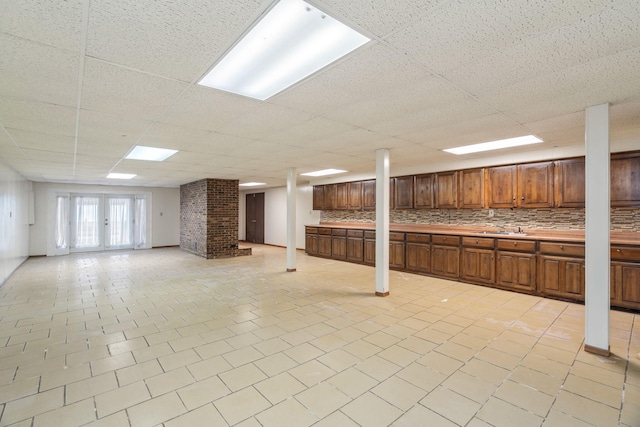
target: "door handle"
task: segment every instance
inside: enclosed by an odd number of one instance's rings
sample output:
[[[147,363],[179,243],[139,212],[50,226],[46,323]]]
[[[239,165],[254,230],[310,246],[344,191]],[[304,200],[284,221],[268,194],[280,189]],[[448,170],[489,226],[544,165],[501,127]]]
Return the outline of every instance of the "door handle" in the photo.
[[[257,222],[257,220],[253,220],[250,222],[255,223]]]

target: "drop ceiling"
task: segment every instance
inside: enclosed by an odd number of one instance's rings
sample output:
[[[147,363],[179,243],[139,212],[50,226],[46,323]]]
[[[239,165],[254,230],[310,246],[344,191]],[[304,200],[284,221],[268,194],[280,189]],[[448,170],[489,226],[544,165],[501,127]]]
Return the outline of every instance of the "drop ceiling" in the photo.
[[[640,149],[640,2],[633,0],[497,0],[421,0],[396,2],[387,0],[325,0],[312,3],[373,39],[370,43],[283,92],[263,102],[200,86],[196,83],[270,5],[271,1],[68,0],[64,2],[22,0],[3,3],[0,9],[0,161],[32,181],[123,185],[105,178],[109,172],[138,174],[125,185],[173,187],[205,177],[263,182],[272,187],[285,184],[287,168],[296,167],[299,173],[328,168],[347,169],[350,176],[374,174],[376,148],[390,148],[392,175],[444,169],[448,166],[492,164],[522,158],[534,159],[584,151],[584,108],[610,102],[612,149]],[[534,133],[546,142],[535,146],[459,157],[440,151],[445,148]],[[166,162],[158,163],[122,159],[135,144],[181,150]]]

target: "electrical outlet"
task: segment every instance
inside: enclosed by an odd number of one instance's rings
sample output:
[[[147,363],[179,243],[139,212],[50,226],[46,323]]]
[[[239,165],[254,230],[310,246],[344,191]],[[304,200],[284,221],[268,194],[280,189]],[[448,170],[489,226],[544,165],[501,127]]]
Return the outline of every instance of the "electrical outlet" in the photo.
[[[493,218],[495,215],[495,213],[493,209],[489,209],[488,213],[488,217]]]

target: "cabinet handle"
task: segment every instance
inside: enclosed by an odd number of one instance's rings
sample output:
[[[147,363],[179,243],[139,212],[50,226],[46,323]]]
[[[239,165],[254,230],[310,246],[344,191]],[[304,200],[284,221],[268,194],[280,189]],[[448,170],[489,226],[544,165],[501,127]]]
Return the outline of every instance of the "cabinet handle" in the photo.
[[[524,196],[520,198],[522,199],[520,200],[523,200],[524,202],[525,198]]]
[[[514,245],[514,247],[517,247],[517,244],[519,243],[515,242]]]
[[[622,251],[619,249],[615,250],[619,253]]]
[[[477,243],[475,244],[479,243],[479,241],[477,238],[475,243]]]
[[[559,247],[562,251],[563,249],[563,245],[560,245]]]

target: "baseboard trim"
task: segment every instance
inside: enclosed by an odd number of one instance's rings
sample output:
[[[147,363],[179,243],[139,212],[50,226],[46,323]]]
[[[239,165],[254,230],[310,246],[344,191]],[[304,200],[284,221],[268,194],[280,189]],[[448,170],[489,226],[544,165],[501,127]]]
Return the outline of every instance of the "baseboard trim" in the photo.
[[[385,297],[389,295],[389,291],[385,292],[380,292],[376,291],[375,294],[377,296],[381,297]]]
[[[296,272],[296,268],[291,268],[293,269],[287,268],[286,271],[289,272]]]
[[[592,346],[585,344],[584,347],[584,351],[606,357],[609,357],[611,353],[610,351],[610,347],[606,349],[603,349],[598,347]]]

